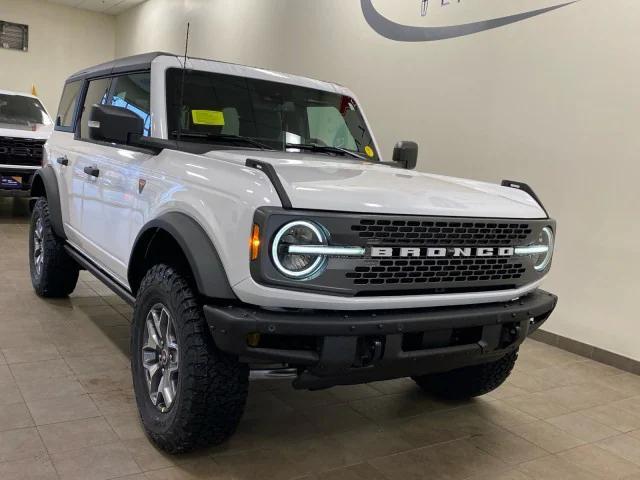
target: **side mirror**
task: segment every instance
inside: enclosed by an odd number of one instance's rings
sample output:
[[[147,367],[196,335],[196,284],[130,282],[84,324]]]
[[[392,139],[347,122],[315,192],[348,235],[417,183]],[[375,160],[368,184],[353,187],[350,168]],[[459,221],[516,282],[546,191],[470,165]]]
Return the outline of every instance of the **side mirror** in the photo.
[[[90,112],[88,125],[89,129],[89,138],[92,140],[112,143],[127,144],[130,142],[130,137],[134,135],[142,135],[144,131],[144,123],[142,119],[133,112],[125,108],[107,105],[93,105]]]
[[[418,144],[411,141],[400,141],[395,146],[393,152],[393,161],[402,164],[405,169],[415,169],[417,164],[418,152]]]

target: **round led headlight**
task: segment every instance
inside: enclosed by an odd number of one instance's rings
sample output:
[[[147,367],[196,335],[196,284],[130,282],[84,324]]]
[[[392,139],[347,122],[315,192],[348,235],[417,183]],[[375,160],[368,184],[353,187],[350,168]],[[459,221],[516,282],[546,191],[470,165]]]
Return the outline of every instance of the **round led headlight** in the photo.
[[[271,251],[273,263],[280,272],[287,277],[301,280],[310,278],[318,274],[326,265],[326,256],[310,253],[298,253],[290,252],[290,247],[310,245],[327,245],[327,236],[323,228],[313,222],[300,220],[291,222],[280,228],[274,238]]]
[[[552,259],[554,248],[554,234],[552,228],[547,226],[542,229],[536,244],[542,247],[547,247],[541,249],[542,251],[533,257],[535,271],[543,271],[547,269]]]

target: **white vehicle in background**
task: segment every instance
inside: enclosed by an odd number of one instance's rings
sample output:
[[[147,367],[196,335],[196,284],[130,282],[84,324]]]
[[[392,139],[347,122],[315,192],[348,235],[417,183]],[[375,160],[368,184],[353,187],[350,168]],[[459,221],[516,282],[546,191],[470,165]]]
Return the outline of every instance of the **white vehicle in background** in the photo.
[[[411,376],[422,390],[458,400],[484,394],[500,386],[512,371],[520,344],[551,315],[558,298],[538,288],[549,270],[553,253],[555,224],[529,186],[508,180],[499,185],[415,172],[418,148],[414,142],[398,142],[391,162],[384,161],[357,99],[347,88],[322,81],[238,65],[153,53],[121,59],[76,73],[66,81],[54,132],[46,146],[45,165],[34,178],[32,196],[36,198],[30,228],[30,267],[34,290],[43,297],[63,297],[74,291],[80,268],[91,272],[134,307],[131,336],[131,366],[138,409],[147,435],[167,452],[181,452],[225,440],[235,431],[246,404],[249,369],[284,367],[295,372],[294,388],[313,389]]]
[[[32,181],[35,171],[42,167],[43,156],[43,146],[53,131],[53,124],[45,108],[37,97],[23,93],[0,90],[0,195],[29,195]]]

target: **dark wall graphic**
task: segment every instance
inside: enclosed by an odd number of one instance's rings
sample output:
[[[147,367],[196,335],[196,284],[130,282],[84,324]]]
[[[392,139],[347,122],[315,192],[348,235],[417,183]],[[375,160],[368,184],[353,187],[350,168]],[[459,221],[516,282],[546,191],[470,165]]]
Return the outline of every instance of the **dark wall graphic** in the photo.
[[[364,16],[368,24],[379,34],[391,40],[407,42],[424,42],[441,40],[459,37],[501,27],[558,9],[574,3],[581,0],[575,0],[548,7],[503,17],[465,24],[439,27],[424,27],[405,25],[394,22],[385,17],[376,10],[371,0],[360,0]],[[426,8],[427,2],[422,1],[422,13],[426,14]]]

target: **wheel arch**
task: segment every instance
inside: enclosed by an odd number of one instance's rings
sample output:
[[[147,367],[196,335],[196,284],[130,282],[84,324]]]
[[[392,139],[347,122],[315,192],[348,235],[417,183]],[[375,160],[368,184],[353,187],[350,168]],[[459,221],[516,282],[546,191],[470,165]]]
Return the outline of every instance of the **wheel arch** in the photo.
[[[46,166],[37,171],[34,176],[31,187],[31,196],[36,198],[41,197],[45,197],[48,203],[50,218],[54,232],[61,238],[66,240],[66,235],[64,230],[59,190],[57,179],[54,169],[50,166]]]
[[[132,293],[136,295],[142,279],[148,269],[158,259],[166,259],[185,266],[189,268],[199,293],[207,297],[221,299],[236,299],[227,277],[226,272],[215,247],[207,234],[197,221],[185,214],[177,212],[170,212],[148,222],[140,231],[135,241],[130,258],[127,276]],[[177,247],[179,249],[170,253],[165,250]]]

